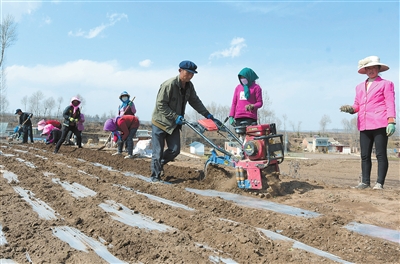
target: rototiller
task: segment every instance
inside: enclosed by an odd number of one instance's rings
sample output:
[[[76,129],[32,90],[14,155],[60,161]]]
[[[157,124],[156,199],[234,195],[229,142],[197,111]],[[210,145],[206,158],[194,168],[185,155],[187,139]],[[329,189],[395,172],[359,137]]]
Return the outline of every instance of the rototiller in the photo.
[[[202,119],[197,122],[190,123],[185,120],[182,122],[188,126],[214,148],[211,151],[211,155],[206,162],[204,168],[204,175],[207,176],[207,170],[209,165],[222,165],[234,167],[238,187],[242,189],[254,189],[259,190],[263,189],[263,179],[266,184],[265,174],[272,172],[279,172],[279,164],[283,162],[284,158],[283,143],[283,135],[276,134],[276,127],[274,123],[257,125],[250,125],[245,123],[235,127],[236,135],[220,121],[216,119]],[[215,131],[222,136],[231,141],[238,143],[240,153],[234,154],[217,145],[204,135],[204,131]],[[225,155],[219,156],[217,151]]]

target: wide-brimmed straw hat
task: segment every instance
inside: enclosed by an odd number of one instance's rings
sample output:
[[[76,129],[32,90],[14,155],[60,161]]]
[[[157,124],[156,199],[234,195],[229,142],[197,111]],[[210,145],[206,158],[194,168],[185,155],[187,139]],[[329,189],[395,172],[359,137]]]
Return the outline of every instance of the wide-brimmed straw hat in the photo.
[[[368,67],[379,65],[381,66],[379,72],[387,71],[389,68],[388,66],[382,63],[380,63],[380,58],[377,56],[370,56],[363,59],[358,62],[358,73],[362,74],[366,74],[365,68]]]

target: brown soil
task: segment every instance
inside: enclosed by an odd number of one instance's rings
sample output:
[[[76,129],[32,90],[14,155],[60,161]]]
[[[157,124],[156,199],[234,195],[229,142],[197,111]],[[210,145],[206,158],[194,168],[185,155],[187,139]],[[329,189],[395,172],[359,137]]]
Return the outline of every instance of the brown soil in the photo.
[[[357,184],[360,171],[359,157],[347,155],[309,155],[307,159],[286,158],[280,166],[280,174],[272,173],[266,175],[270,188],[258,192],[239,189],[232,169],[225,167],[210,167],[204,180],[200,180],[203,176],[204,159],[197,159],[182,155],[166,166],[163,180],[173,184],[152,184],[136,177],[126,176],[124,171],[150,177],[150,160],[143,158],[127,160],[120,156],[111,156],[112,150],[95,150],[98,146],[79,149],[73,146],[62,146],[58,154],[52,154],[54,147],[40,143],[30,144],[16,144],[0,143],[0,171],[0,185],[1,205],[0,224],[7,243],[0,246],[0,259],[11,259],[18,263],[79,263],[108,263],[93,250],[81,251],[61,240],[53,234],[57,227],[69,226],[102,243],[115,258],[128,263],[249,263],[334,263],[333,260],[299,249],[292,242],[270,239],[262,233],[260,229],[273,231],[307,245],[334,255],[348,262],[363,263],[399,263],[400,255],[399,243],[362,235],[342,227],[351,222],[369,224],[400,231],[400,222],[399,159],[391,159],[385,190],[357,190],[350,187]],[[188,192],[185,188],[223,191],[300,208],[322,214],[314,218],[306,218],[242,206],[219,197],[208,197]],[[115,214],[104,211],[99,205],[111,200],[123,205],[118,208],[121,212],[124,206],[138,214],[148,216],[157,223],[169,226],[171,230],[164,232],[145,229],[128,225],[114,219]],[[29,191],[29,195],[42,201],[55,210],[57,218],[48,220],[41,218],[14,188],[18,186]],[[57,177],[61,182],[78,183],[96,192],[94,196],[75,198],[59,184],[53,181]],[[191,211],[171,206],[148,198],[143,193],[157,196],[193,208]],[[4,174],[13,172],[19,180],[8,181]],[[372,175],[375,175],[376,165],[374,161]]]

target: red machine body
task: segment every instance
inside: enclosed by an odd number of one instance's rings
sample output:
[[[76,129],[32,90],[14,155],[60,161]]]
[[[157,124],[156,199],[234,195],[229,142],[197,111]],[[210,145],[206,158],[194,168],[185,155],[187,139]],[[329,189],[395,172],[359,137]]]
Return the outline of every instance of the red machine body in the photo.
[[[269,166],[273,167],[273,170],[278,172],[279,168],[278,164],[282,162],[284,157],[282,139],[282,135],[276,135],[276,131],[275,124],[263,124],[259,125],[254,125],[246,127],[246,133],[243,148],[245,159],[241,160],[236,163],[238,179],[238,184],[239,188],[250,189],[262,189],[262,175],[261,171]],[[246,171],[247,177],[241,176],[241,171]]]

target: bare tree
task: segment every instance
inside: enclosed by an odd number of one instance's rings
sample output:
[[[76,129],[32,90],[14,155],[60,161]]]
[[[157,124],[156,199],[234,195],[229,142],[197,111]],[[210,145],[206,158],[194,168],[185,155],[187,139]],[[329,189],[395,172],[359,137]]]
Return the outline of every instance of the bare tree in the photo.
[[[0,114],[4,114],[7,110],[8,109],[9,101],[7,100],[6,93],[7,88],[6,83],[6,73],[4,68],[2,67],[1,66],[0,90]]]
[[[81,111],[84,105],[85,105],[86,101],[80,94],[77,94],[75,97],[79,98],[81,102],[80,107]]]
[[[327,115],[323,115],[321,119],[319,125],[320,123],[321,133],[324,134],[325,134],[327,124],[332,122],[331,121],[331,120],[329,116]]]
[[[44,117],[49,116],[47,117],[51,117],[51,114],[54,108],[56,103],[53,97],[50,97],[46,99],[43,104],[44,112]]]
[[[26,111],[27,109],[28,100],[28,96],[26,94],[23,98],[22,96],[21,103],[24,107],[24,109],[22,110]]]
[[[266,90],[263,90],[262,94],[263,100],[263,106],[259,109],[258,110],[258,122],[261,124],[271,123],[275,123],[276,121],[275,115],[274,111],[270,109],[271,102],[270,98]]]
[[[5,56],[6,49],[15,43],[17,39],[16,26],[14,19],[11,15],[7,15],[3,20],[0,26],[1,43],[0,66],[1,70],[0,75],[0,113],[5,113],[8,107],[9,103],[6,96],[7,95],[6,90],[7,90],[6,81],[6,75],[5,68],[3,68],[3,63]]]
[[[357,125],[357,117],[353,117],[353,118],[349,120],[344,118],[342,121],[343,127],[346,133],[350,134],[350,147],[358,147],[359,145],[359,135]]]
[[[30,96],[28,100],[29,100],[29,111],[33,113],[36,117],[40,117],[42,113],[40,112],[44,109],[42,109],[41,101],[43,100],[44,96],[42,92],[41,91],[37,91]]]
[[[57,110],[57,117],[58,117],[60,116],[62,112],[61,111],[61,105],[63,101],[63,99],[61,96],[57,98],[58,109]]]
[[[1,44],[0,66],[1,67],[2,67],[5,56],[5,52],[7,48],[8,48],[16,42],[17,38],[16,25],[14,19],[11,15],[7,15],[3,20],[0,26]]]
[[[283,128],[284,132],[286,132],[286,128],[287,116],[286,114],[283,114],[282,118],[283,116]]]
[[[295,132],[296,131],[296,127],[294,122],[292,121],[289,122],[289,123],[292,128],[292,131]]]
[[[297,128],[297,136],[300,137],[300,133],[302,121],[298,121]]]

